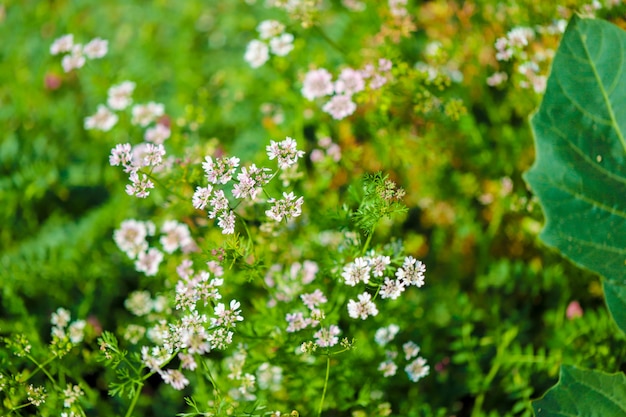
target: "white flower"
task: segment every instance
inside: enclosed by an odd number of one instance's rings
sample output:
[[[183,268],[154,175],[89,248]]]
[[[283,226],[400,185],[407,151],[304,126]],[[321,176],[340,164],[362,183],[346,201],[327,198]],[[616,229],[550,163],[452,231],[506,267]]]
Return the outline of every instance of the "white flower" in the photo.
[[[53,56],[61,53],[70,52],[73,46],[73,34],[68,34],[60,37],[56,39],[50,47],[50,52]]]
[[[70,72],[71,70],[83,67],[86,61],[85,57],[82,51],[82,45],[78,44],[72,45],[71,53],[64,56],[61,63],[63,68],[65,72]]]
[[[245,52],[244,57],[245,61],[249,63],[252,68],[257,68],[261,66],[266,63],[269,58],[269,49],[266,43],[256,40],[252,40],[248,45]]]
[[[345,266],[342,275],[346,284],[350,286],[354,286],[360,282],[368,284],[370,279],[370,269],[369,262],[363,257],[356,258],[352,263]]]
[[[336,95],[331,98],[331,100],[324,105],[322,109],[325,112],[331,115],[334,119],[339,120],[344,118],[354,113],[357,107],[355,103],[352,101],[350,96],[344,95]]]
[[[146,238],[148,231],[145,223],[133,219],[129,219],[122,222],[119,229],[115,230],[113,236],[114,240],[118,247],[128,255],[132,260],[141,252],[145,251],[148,245]]]
[[[303,96],[309,100],[314,100],[315,98],[322,97],[333,94],[334,90],[332,80],[332,75],[324,68],[316,70],[312,70],[307,73],[303,82],[302,92]]]
[[[378,345],[383,347],[387,344],[392,341],[399,331],[400,330],[399,326],[395,324],[388,325],[390,326],[380,328],[376,331],[375,336],[375,341]]]
[[[70,312],[60,306],[51,316],[51,324],[63,328],[68,325],[71,318]]]
[[[261,39],[267,39],[272,38],[278,36],[284,32],[285,26],[281,22],[274,20],[265,20],[260,23],[257,27],[257,31],[259,32]]]
[[[107,103],[111,109],[116,110],[123,110],[129,106],[132,102],[131,96],[133,92],[135,87],[135,83],[130,81],[125,81],[119,84],[111,86],[108,91],[108,96]]]
[[[416,382],[420,379],[428,375],[430,367],[426,363],[426,359],[419,357],[405,367],[405,371],[407,372],[408,376],[411,381]]]
[[[397,270],[395,275],[405,286],[412,285],[419,287],[424,286],[424,275],[426,268],[422,262],[415,259],[411,256],[406,257],[402,267]]]
[[[164,252],[172,254],[176,249],[187,246],[192,241],[189,227],[185,224],[173,220],[169,220],[164,223],[162,230],[163,234],[160,239]]]
[[[403,346],[403,352],[404,350],[406,360],[412,359],[418,355],[420,351],[420,347],[418,345],[411,341],[404,343]]]
[[[111,112],[107,107],[103,105],[99,105],[96,113],[92,116],[85,118],[84,125],[85,129],[89,130],[96,129],[104,131],[108,131],[116,124],[118,120],[118,116]]]
[[[278,200],[272,198],[268,200],[268,203],[273,205],[270,209],[265,211],[265,214],[270,218],[278,222],[282,221],[284,219],[289,220],[292,218],[300,216],[302,212],[301,207],[303,203],[303,197],[296,198],[292,192],[288,193],[283,192],[284,199]]]
[[[104,57],[108,51],[108,41],[100,38],[95,38],[88,43],[84,46],[83,51],[86,56],[91,59],[96,59]]]
[[[368,292],[364,292],[358,296],[359,301],[357,302],[351,299],[349,300],[348,305],[348,313],[351,318],[360,318],[363,320],[370,316],[375,316],[379,313],[376,306],[371,300],[371,296]]]
[[[405,287],[400,280],[392,279],[386,277],[384,280],[384,284],[382,285],[380,290],[381,298],[384,299],[390,298],[394,300],[398,298],[405,289]]]
[[[397,365],[391,360],[387,360],[385,361],[380,363],[378,367],[378,370],[382,372],[384,377],[389,377],[395,375],[397,371]]]
[[[291,33],[283,33],[282,35],[275,37],[270,40],[270,44],[271,52],[276,55],[280,56],[284,56],[288,54],[294,47],[293,43],[294,37]]]

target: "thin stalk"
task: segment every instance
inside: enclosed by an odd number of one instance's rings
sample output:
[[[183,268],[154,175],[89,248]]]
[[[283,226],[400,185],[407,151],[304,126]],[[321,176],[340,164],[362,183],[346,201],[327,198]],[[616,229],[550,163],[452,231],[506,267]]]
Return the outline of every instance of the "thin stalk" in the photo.
[[[48,377],[52,383],[56,385],[56,381],[54,379],[48,372],[44,367],[46,365],[51,362],[58,357],[55,354],[43,363],[39,364],[36,359],[29,354],[25,356],[39,368],[33,372],[24,380],[21,382],[25,382],[33,376],[40,370]]]
[[[318,26],[316,25],[313,27],[316,32],[331,46],[340,53],[345,56],[346,54],[344,50],[334,41]]]
[[[324,402],[327,389],[328,385],[330,369],[330,354],[327,354],[326,371],[324,386],[320,402],[318,409],[318,412],[317,417],[321,417]]]
[[[135,395],[125,415],[125,417],[129,417],[131,416],[133,411],[140,396],[143,385],[143,381],[142,383],[140,383],[135,393]]]

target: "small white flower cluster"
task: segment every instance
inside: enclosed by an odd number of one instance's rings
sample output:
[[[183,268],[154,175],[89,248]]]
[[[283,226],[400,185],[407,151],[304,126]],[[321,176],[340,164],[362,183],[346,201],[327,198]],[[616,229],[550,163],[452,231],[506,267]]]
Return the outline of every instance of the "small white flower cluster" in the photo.
[[[158,121],[164,116],[164,104],[149,102],[145,104],[135,104],[131,110],[132,115],[131,124],[147,128],[144,134],[144,142],[132,147],[131,143],[118,144],[112,149],[109,158],[110,165],[123,167],[125,172],[129,174],[130,183],[126,187],[126,192],[139,198],[146,198],[155,184],[140,170],[147,168],[152,172],[163,168],[166,151],[163,145],[164,141],[170,137],[171,131],[167,125]],[[112,111],[121,111],[127,109],[132,103],[132,94],[136,86],[134,82],[126,81],[119,84],[111,86],[108,91],[107,105],[99,104],[96,114],[85,118],[84,125],[85,129],[90,130],[95,129],[103,131],[109,131],[117,124],[119,117]],[[155,125],[148,128],[154,121]]]
[[[268,168],[263,167],[259,168],[254,164],[247,167],[242,167],[238,174],[237,169],[240,164],[240,159],[236,157],[222,157],[214,159],[210,156],[206,156],[202,166],[209,184],[204,187],[197,187],[192,198],[193,207],[200,210],[207,209],[209,218],[216,219],[223,234],[233,234],[235,230],[235,214],[231,207],[224,189],[217,189],[218,186],[228,185],[236,176],[236,183],[232,184],[231,193],[234,198],[240,200],[247,200],[252,204],[256,203],[259,192],[276,174]],[[272,141],[267,147],[267,154],[270,160],[277,159],[279,168],[283,170],[295,167],[299,158],[303,156],[305,152],[297,150],[295,141],[288,136],[284,141],[278,142]],[[268,217],[277,222],[294,218],[300,216],[303,197],[296,198],[295,194],[283,192],[283,199],[270,198],[267,202],[273,206],[265,212]]]
[[[390,268],[391,260],[389,256],[380,255],[370,252],[369,256],[359,257],[344,267],[341,275],[344,280],[345,284],[353,287],[360,283],[370,284],[370,280],[375,279],[380,287],[380,294],[382,299],[397,299],[409,285],[420,287],[424,285],[425,265],[411,256],[406,257],[402,266],[395,271],[395,279],[385,276]],[[349,300],[348,305],[349,316],[353,318],[360,318],[364,320],[368,317],[377,315],[378,311],[369,293],[364,292],[358,296],[359,301]]]
[[[239,387],[233,389],[228,393],[234,400],[253,401],[257,398],[255,394],[257,379],[255,375],[248,373],[244,373],[243,370],[247,357],[247,346],[240,344],[232,356],[226,358],[225,362],[229,373],[226,378],[239,383]]]
[[[63,390],[64,402],[64,408],[70,408],[80,397],[84,395],[84,393],[81,388],[77,385],[67,384],[67,388]]]
[[[420,347],[412,341],[408,341],[402,345],[405,361],[413,360],[406,365],[404,369],[411,381],[416,382],[420,379],[428,375],[430,368],[424,358],[418,356],[420,351]],[[383,377],[390,377],[396,374],[398,367],[395,360],[398,358],[398,352],[394,350],[386,350],[385,355],[387,359],[379,364],[378,370],[383,373]],[[394,323],[386,327],[380,328],[376,331],[375,340],[379,346],[384,347],[394,339],[399,330],[399,326]]]
[[[156,226],[150,221],[144,222],[132,219],[129,219],[122,222],[119,229],[115,230],[113,237],[118,247],[131,259],[135,259],[135,267],[137,271],[143,272],[148,276],[153,276],[157,273],[164,256],[162,251],[153,247],[149,247],[148,240],[148,236],[154,236],[156,232]],[[186,224],[177,222],[172,220],[164,221],[161,231],[160,242],[164,252],[171,254],[179,249],[184,253],[195,251],[197,247]]]
[[[302,292],[305,286],[314,281],[319,270],[318,264],[310,260],[306,260],[301,263],[297,262],[290,265],[285,272],[283,265],[275,264],[271,266],[265,276],[264,281],[268,288],[272,289],[272,293],[267,304],[268,307],[275,307],[278,301],[283,302],[289,302],[297,298]]]
[[[373,90],[380,88],[387,83],[392,64],[388,59],[380,59],[377,68],[370,64],[366,65],[361,71],[350,68],[344,68],[334,83],[329,71],[323,68],[309,71],[304,77],[303,86],[301,91],[304,97],[311,101],[318,98],[332,95],[331,99],[323,105],[322,110],[330,115],[335,119],[339,120],[351,115],[356,111],[357,105],[352,99],[353,95],[363,91],[368,87]]]
[[[30,383],[26,389],[27,397],[28,401],[33,405],[37,407],[44,403],[45,403],[47,396],[46,392],[45,387],[41,386],[36,387]]]
[[[62,66],[65,72],[70,72],[71,70],[83,67],[87,59],[98,59],[104,57],[108,51],[108,41],[98,38],[93,39],[85,45],[74,43],[74,39],[73,34],[66,34],[56,39],[49,48],[52,55],[65,54],[62,59]]]
[[[163,319],[148,332],[148,336],[156,345],[151,348],[147,346],[142,347],[142,361],[151,371],[159,373],[164,382],[180,391],[190,382],[180,370],[162,369],[177,353],[183,369],[193,370],[198,367],[193,355],[202,355],[216,349],[223,350],[232,343],[233,333],[232,329],[243,320],[239,301],[231,300],[228,305],[217,301],[223,299],[218,289],[223,283],[222,275],[223,269],[213,262],[207,263],[208,270],[194,271],[192,260],[185,259],[176,269],[179,279],[175,288],[176,309],[184,312],[180,320],[167,322]],[[210,317],[202,311],[210,304],[213,308],[213,313]],[[149,293],[141,296],[149,298]]]
[[[320,163],[328,160],[336,163],[340,161],[342,156],[341,147],[337,143],[333,142],[330,137],[323,137],[318,140],[318,145],[320,148],[311,151],[310,158],[312,162],[316,163]]]
[[[367,5],[363,2],[359,0],[342,0],[342,5],[347,9],[354,12],[360,12],[365,10]]]
[[[537,93],[545,92],[547,77],[539,74],[540,69],[537,61],[543,61],[553,54],[551,50],[546,53],[535,53],[535,56],[529,60],[527,50],[530,44],[536,38],[536,33],[534,29],[526,27],[517,27],[510,30],[505,37],[498,38],[495,43],[496,53],[496,59],[499,61],[509,61],[514,58],[523,62],[517,67],[518,72],[526,78],[519,83],[522,88],[528,88],[532,86],[533,90]],[[494,87],[500,85],[505,82],[508,78],[507,74],[503,72],[496,72],[487,78],[487,85]],[[559,30],[564,30],[564,26],[558,25]],[[549,31],[540,28],[539,31]]]
[[[270,52],[278,56],[286,56],[294,47],[293,43],[294,37],[292,34],[284,32],[285,26],[281,23],[275,20],[265,20],[260,23],[257,28],[260,39],[252,40],[248,45],[243,58],[249,63],[252,68],[257,68],[263,65],[269,60]]]
[[[268,362],[264,362],[257,368],[256,375],[257,383],[259,388],[263,390],[268,390],[272,392],[277,392],[282,388],[283,370],[280,366],[272,365]]]
[[[84,331],[86,324],[85,320],[76,320],[71,323],[70,324],[71,316],[69,311],[61,307],[51,314],[51,323],[52,325],[51,334],[54,338],[62,340],[68,338],[75,345],[83,341],[84,335]]]
[[[311,293],[300,294],[300,298],[308,310],[308,316],[301,312],[289,313],[286,314],[286,320],[288,324],[286,331],[290,333],[300,331],[309,327],[314,328],[320,325],[321,321],[325,318],[325,312],[320,309],[320,305],[327,303],[327,298],[321,290],[317,289]],[[337,325],[332,324],[327,327],[320,327],[314,334],[314,342],[303,342],[302,352],[312,351],[318,347],[325,348],[333,347],[339,343],[338,335],[342,332]]]

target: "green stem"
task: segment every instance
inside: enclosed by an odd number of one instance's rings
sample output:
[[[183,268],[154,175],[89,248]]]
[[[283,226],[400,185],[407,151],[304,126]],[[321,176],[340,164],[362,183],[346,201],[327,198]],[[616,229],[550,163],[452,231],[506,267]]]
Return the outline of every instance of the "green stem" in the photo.
[[[340,53],[345,56],[346,54],[344,50],[334,41],[318,26],[316,24],[313,28],[324,40],[336,50]]]
[[[372,228],[372,229],[368,235],[368,236],[361,252],[361,256],[365,255],[365,254],[367,251],[371,242],[373,235],[373,229],[375,228]]]
[[[143,385],[143,383],[139,383],[135,393],[135,395],[131,402],[130,406],[125,415],[125,417],[129,417],[131,416],[133,411],[140,396]]]
[[[322,394],[320,402],[318,409],[318,415],[316,416],[321,417],[322,412],[326,393],[328,385],[330,369],[330,354],[327,354],[326,371],[325,380]]]
[[[53,361],[58,356],[54,355],[47,360],[43,363],[39,364],[35,358],[28,354],[26,357],[37,366],[38,369],[33,372],[24,380],[21,382],[25,382],[33,376],[40,370],[48,377],[52,383],[56,385],[56,381],[54,379],[48,372],[44,367],[46,365]]]
[[[180,199],[183,200],[189,199],[186,197],[181,194],[176,192],[169,187],[168,187],[161,181],[150,172],[146,172],[140,171],[144,174],[151,180],[159,186],[166,190],[166,191],[172,195],[174,195]]]

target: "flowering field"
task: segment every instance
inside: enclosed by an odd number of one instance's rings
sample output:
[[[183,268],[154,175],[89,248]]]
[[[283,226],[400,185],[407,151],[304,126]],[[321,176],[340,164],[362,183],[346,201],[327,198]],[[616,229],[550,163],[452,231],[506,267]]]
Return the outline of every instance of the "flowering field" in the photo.
[[[620,1],[551,3],[531,1],[283,0],[175,1],[12,0],[0,4],[1,59],[0,226],[0,416],[472,416],[562,415],[571,378],[626,392],[626,380],[615,382],[626,358],[624,265],[625,189],[626,82],[621,71],[626,49],[626,8]],[[570,184],[587,209],[565,203]],[[579,156],[565,156],[560,140],[573,142]],[[592,401],[576,390],[570,398]]]

